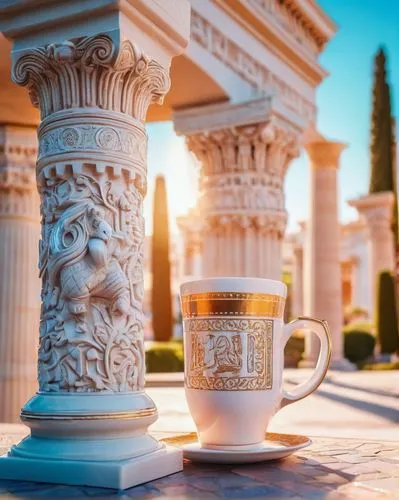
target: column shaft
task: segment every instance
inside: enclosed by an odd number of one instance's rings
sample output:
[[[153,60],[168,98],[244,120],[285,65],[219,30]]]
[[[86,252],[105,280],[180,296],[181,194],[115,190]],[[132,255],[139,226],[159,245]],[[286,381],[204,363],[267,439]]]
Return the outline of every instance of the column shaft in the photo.
[[[1,126],[0,137],[2,152],[0,156],[0,295],[0,392],[4,404],[0,406],[0,422],[18,422],[21,407],[37,389],[37,358],[38,342],[37,333],[39,328],[40,308],[40,283],[37,270],[38,252],[38,243],[40,235],[39,198],[36,187],[35,172],[35,162],[37,151],[36,129],[11,126]]]
[[[306,291],[307,295],[306,300],[307,314],[328,322],[332,338],[332,356],[331,367],[336,369],[349,370],[354,368],[343,356],[343,314],[341,280],[340,251],[340,230],[338,214],[338,196],[337,175],[340,154],[345,147],[342,143],[328,141],[317,133],[315,138],[307,142],[305,146],[311,162],[310,218],[307,230],[307,240],[306,249],[308,253],[306,265]],[[306,341],[304,366],[314,365],[317,359],[319,344],[314,336],[307,335]]]
[[[304,269],[303,254],[303,246],[296,246],[293,252],[294,256],[293,267],[293,275],[292,280],[293,284],[292,288],[293,302],[293,316],[299,316],[304,314],[303,293],[304,284],[303,283],[303,273]]]

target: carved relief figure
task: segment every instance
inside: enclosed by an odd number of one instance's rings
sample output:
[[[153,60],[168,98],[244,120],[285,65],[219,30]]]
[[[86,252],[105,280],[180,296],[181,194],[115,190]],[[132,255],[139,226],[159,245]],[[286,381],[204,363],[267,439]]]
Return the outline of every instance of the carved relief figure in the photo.
[[[241,320],[191,319],[185,321],[185,328],[191,333],[191,342],[190,363],[186,363],[186,382],[188,387],[207,390],[225,390],[256,389],[271,387],[272,379],[271,356],[273,322],[269,320]]]
[[[130,307],[130,294],[128,286],[128,281],[119,264],[114,258],[118,256],[118,242],[111,239],[113,232],[111,227],[104,219],[103,211],[90,202],[72,206],[64,212],[52,230],[49,243],[47,260],[49,285],[53,290],[54,295],[53,300],[57,301],[59,294],[67,302],[71,313],[78,314],[87,312],[87,302],[91,296],[97,296],[111,301],[113,309],[121,314],[128,314]],[[41,274],[45,271],[42,267]]]
[[[232,336],[226,335],[216,335],[210,334],[205,337],[193,336],[192,359],[192,370],[196,370],[201,372],[206,376],[212,376],[219,377],[223,375],[239,375],[242,367],[242,343],[241,336],[238,334]]]
[[[43,305],[39,354],[39,379],[41,391],[126,391],[141,389],[144,383],[144,352],[142,336],[142,317],[141,304],[143,292],[142,273],[143,233],[142,198],[138,191],[127,189],[123,191],[113,182],[100,183],[90,175],[66,176],[56,184],[47,181],[42,188],[42,203],[43,224],[40,248],[40,273],[43,279]]]

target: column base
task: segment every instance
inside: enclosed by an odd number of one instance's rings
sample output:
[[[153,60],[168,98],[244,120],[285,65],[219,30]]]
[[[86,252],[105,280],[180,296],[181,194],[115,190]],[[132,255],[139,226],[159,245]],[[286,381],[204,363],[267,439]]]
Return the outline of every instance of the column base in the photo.
[[[357,369],[356,365],[355,365],[345,358],[338,359],[332,359],[330,363],[329,370],[346,371],[356,371]],[[314,368],[316,365],[316,360],[308,359],[303,359],[298,364],[298,368]]]
[[[333,370],[350,372],[351,371],[357,371],[357,368],[355,364],[351,363],[348,359],[344,358],[339,358],[341,359],[332,359],[329,368],[329,370]]]
[[[164,445],[159,449],[146,455],[123,460],[101,461],[56,460],[56,451],[53,450],[55,459],[24,458],[5,455],[0,458],[0,478],[3,479],[42,482],[73,485],[92,486],[119,489],[125,489],[181,471],[183,467],[183,461],[182,450],[174,447]],[[48,447],[52,446],[51,440],[49,440]]]
[[[183,462],[182,450],[168,446],[148,434],[148,428],[157,418],[157,411],[154,402],[142,391],[128,393],[37,393],[24,407],[21,412],[21,420],[31,428],[31,434],[16,445],[12,446],[7,455],[0,457],[0,479],[8,479],[104,487],[119,489],[124,489],[162,477],[182,470]]]

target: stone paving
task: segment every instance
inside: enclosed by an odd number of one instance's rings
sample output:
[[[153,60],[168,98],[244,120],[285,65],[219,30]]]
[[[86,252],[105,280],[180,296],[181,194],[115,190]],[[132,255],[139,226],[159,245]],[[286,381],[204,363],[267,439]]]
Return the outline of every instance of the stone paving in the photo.
[[[331,372],[318,391],[306,399],[285,408],[273,418],[269,431],[312,435],[313,445],[282,461],[242,466],[195,465],[187,460],[181,473],[121,492],[106,489],[6,481],[0,481],[0,498],[121,498],[171,498],[175,500],[195,498],[231,498],[242,499],[259,498],[282,499],[361,499],[399,499],[399,406],[398,389],[399,371],[381,373],[344,373]],[[175,434],[195,430],[185,401],[181,375],[175,377],[171,388],[165,375],[159,386],[154,379],[147,390],[158,406],[160,418],[152,427],[152,432],[160,438],[169,437]],[[20,440],[27,432],[26,426],[1,424],[0,429],[0,453],[4,453],[11,444]],[[308,374],[305,370],[286,370],[285,376],[286,382],[300,383]]]
[[[79,487],[0,480],[0,498],[88,498],[129,499],[133,498],[148,499],[240,499],[261,498],[303,500],[322,499],[332,500],[371,499],[399,499],[399,442],[380,442],[351,439],[325,438],[313,438],[313,443],[309,448],[299,451],[294,455],[283,460],[259,464],[249,464],[241,466],[195,464],[185,460],[183,472],[123,491],[89,487]],[[0,433],[0,452],[4,452],[11,443],[20,440],[22,426],[8,426],[8,433]]]
[[[399,440],[399,398],[397,393],[399,377],[399,371],[376,373],[359,372],[351,373],[342,373],[330,371],[327,378],[316,392],[304,399],[281,410],[272,420],[268,430],[272,432],[293,433],[324,437],[341,437],[365,439],[371,438],[380,441]],[[162,387],[149,386],[147,391],[157,405],[160,417],[151,430],[163,432],[190,432],[196,430],[189,413],[183,387],[177,386],[177,377],[174,376],[175,387],[166,387],[166,380],[162,381]],[[285,370],[285,381],[287,388],[291,389],[294,385],[286,382],[300,382],[310,375],[308,370]]]

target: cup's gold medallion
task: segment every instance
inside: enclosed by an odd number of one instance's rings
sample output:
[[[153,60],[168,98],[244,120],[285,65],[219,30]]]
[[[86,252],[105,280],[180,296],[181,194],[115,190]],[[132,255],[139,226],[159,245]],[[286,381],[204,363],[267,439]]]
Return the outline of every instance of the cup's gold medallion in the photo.
[[[272,388],[272,360],[273,320],[265,319],[185,319],[184,325],[191,352],[185,371],[186,383],[187,388],[206,390],[236,391],[243,390],[263,390]]]

